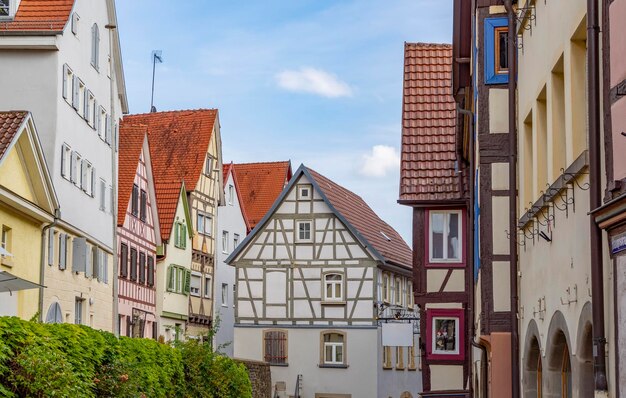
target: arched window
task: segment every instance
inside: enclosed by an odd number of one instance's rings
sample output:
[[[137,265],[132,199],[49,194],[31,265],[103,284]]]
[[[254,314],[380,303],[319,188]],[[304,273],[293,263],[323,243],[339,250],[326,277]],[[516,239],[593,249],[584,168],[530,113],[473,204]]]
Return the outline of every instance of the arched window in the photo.
[[[51,304],[47,313],[45,322],[48,323],[63,323],[62,313],[61,308],[58,302],[55,302]]]
[[[264,332],[264,361],[273,364],[287,364],[287,334],[285,331],[275,330],[269,330]]]
[[[98,25],[94,23],[92,27],[92,43],[91,62],[92,66],[97,70],[99,69],[99,42],[100,42]]]
[[[324,274],[324,301],[344,301],[343,276],[342,274],[334,273]]]
[[[327,332],[322,332],[322,365],[346,365],[345,341],[345,337],[343,333],[332,331]]]
[[[562,367],[561,371],[562,389],[561,388],[563,398],[572,398],[572,378],[571,365],[569,355],[569,350],[566,344],[563,351]]]

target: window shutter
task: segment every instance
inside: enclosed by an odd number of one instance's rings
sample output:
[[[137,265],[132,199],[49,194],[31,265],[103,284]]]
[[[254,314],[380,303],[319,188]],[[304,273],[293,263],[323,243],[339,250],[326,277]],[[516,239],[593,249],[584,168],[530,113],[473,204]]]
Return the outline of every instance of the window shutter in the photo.
[[[81,187],[84,192],[87,192],[88,184],[88,180],[89,174],[88,176],[89,171],[88,169],[86,160],[81,161]]]
[[[100,114],[97,100],[94,99],[93,105],[93,109],[91,110],[92,122],[93,122],[92,127],[93,127],[95,131],[98,127],[99,114]]]
[[[66,246],[66,234],[61,233],[60,235],[59,233],[59,269],[64,270],[66,269],[66,261],[67,257]]]
[[[96,172],[95,167],[92,167],[91,170],[91,179],[90,196],[93,197],[95,196],[96,186]]]
[[[103,180],[100,180],[100,207],[99,205],[100,210],[104,211],[105,210],[106,184]]]
[[[112,143],[111,142],[112,122],[111,116],[109,115],[107,115],[107,121],[105,135],[105,142],[108,144]]]
[[[169,266],[168,269],[168,278],[167,291],[172,291],[174,287],[174,274],[175,270],[174,270],[173,266]]]
[[[187,270],[185,270],[185,277],[184,292],[185,294],[189,294],[190,292],[190,285],[191,271]]]
[[[72,271],[77,273],[86,271],[86,238],[74,238],[72,244]]]
[[[123,278],[127,277],[128,265],[128,247],[126,244],[122,244],[120,250],[120,274]]]
[[[102,134],[102,109],[98,107],[94,107],[97,109],[96,114],[96,129],[99,136],[103,135]]]
[[[75,182],[76,180],[76,168],[77,156],[76,152],[72,152],[71,154],[70,171],[70,180],[71,182]]]
[[[73,76],[72,87],[73,90],[72,95],[72,105],[74,109],[78,111],[79,107],[79,91],[80,93],[79,86],[79,80],[77,76]]]
[[[63,67],[62,88],[62,95],[64,99],[67,99],[67,95],[68,95],[67,91],[68,87],[68,65],[64,63]]]
[[[180,245],[179,232],[179,223],[175,223],[174,226],[174,232],[175,234],[174,239],[174,243],[176,247],[179,247]]]
[[[54,229],[50,228],[48,232],[48,265],[52,266],[54,263]]]
[[[89,90],[87,90],[85,89],[83,93],[83,101],[84,99],[83,106],[83,118],[88,121],[89,119]]]
[[[100,280],[100,273],[98,253],[98,248],[94,246],[92,249],[92,254],[93,272],[92,277],[95,279]]]
[[[147,282],[150,287],[154,286],[154,258],[150,255],[147,260],[148,261],[147,272],[148,272],[147,277]]]
[[[102,261],[103,273],[104,277],[103,279],[105,284],[108,284],[109,280],[108,279],[108,253],[101,251],[102,255]]]
[[[90,278],[92,278],[95,264],[94,261],[92,253],[94,251],[88,247],[86,247],[86,264],[85,277]]]
[[[181,223],[180,225],[181,231],[181,246],[184,250],[186,248],[187,238],[187,232],[186,225]]]

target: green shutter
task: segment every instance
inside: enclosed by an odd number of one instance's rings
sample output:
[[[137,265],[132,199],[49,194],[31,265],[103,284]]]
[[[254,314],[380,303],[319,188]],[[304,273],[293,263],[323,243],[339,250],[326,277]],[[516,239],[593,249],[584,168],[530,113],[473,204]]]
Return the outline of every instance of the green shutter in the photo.
[[[181,223],[180,225],[181,231],[181,245],[180,243],[181,248],[185,249],[186,247],[187,238],[186,233],[186,228],[185,224]]]
[[[185,277],[184,292],[185,294],[189,294],[190,292],[190,285],[191,271],[187,270],[185,270]]]
[[[174,232],[175,234],[174,239],[174,243],[176,247],[180,247],[180,241],[179,228],[179,224],[177,221],[174,225]]]
[[[167,291],[172,291],[174,287],[173,278],[174,274],[174,270],[173,266],[169,266],[168,269],[168,273],[167,277],[168,279],[167,287]]]

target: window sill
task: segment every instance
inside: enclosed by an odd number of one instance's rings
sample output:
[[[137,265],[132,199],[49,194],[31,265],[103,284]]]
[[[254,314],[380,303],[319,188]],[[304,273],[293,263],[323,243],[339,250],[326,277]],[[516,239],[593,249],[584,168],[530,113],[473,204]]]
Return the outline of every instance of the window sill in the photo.
[[[266,362],[269,366],[286,367],[290,366],[287,364],[289,363],[272,363]]]
[[[348,365],[342,364],[319,364],[318,367],[321,368],[330,368],[343,369],[347,369],[348,367]]]
[[[336,306],[341,306],[346,305],[346,301],[323,301],[322,300],[321,305]]]
[[[403,366],[397,366],[396,365],[395,370],[402,371],[406,370],[405,369],[405,367]]]
[[[408,371],[415,371],[418,369],[415,367],[410,367],[409,366]]]
[[[393,368],[389,365],[384,365],[382,366],[383,370],[392,370]]]
[[[201,297],[201,295],[199,294],[190,293],[190,296],[195,297]]]

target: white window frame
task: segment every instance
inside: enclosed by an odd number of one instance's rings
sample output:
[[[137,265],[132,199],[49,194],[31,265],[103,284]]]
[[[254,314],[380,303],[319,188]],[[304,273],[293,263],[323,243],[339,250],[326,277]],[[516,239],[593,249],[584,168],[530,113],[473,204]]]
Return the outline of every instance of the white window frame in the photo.
[[[226,283],[222,283],[222,288],[221,292],[222,298],[222,304],[221,302],[222,307],[227,307],[228,305],[228,284]]]
[[[384,272],[382,274],[381,292],[382,300],[387,303],[390,303],[391,295],[391,277],[388,273]]]
[[[203,288],[203,294],[204,298],[211,298],[212,290],[212,280],[210,276],[205,276],[203,282],[204,283]],[[208,290],[207,288],[208,286]]]
[[[232,206],[234,202],[234,187],[231,183],[228,187],[228,204]]]
[[[190,295],[197,297],[201,297],[202,295],[202,285],[203,281],[201,273],[197,272],[193,271],[195,272],[191,272],[190,287]],[[198,281],[199,283],[197,290],[197,292],[194,292],[194,279]]]
[[[296,228],[295,232],[296,236],[296,242],[299,243],[306,243],[311,242],[313,241],[312,236],[313,238],[313,222],[310,220],[300,220],[296,221]],[[300,230],[300,226],[302,225],[306,225],[308,224],[309,226],[309,231],[308,229],[309,234],[308,238],[306,237],[301,237]],[[304,231],[306,235],[306,228]]]
[[[84,307],[85,299],[76,296],[75,301],[75,308],[74,306],[75,316],[74,323],[78,325],[82,325],[83,323]]]
[[[397,275],[394,279],[394,301],[396,305],[402,305],[402,300],[403,296],[402,287],[403,287],[402,278],[398,276]]]
[[[69,181],[71,180],[71,174],[72,152],[71,147],[66,143],[62,143],[61,166],[61,174],[63,178]]]
[[[72,87],[74,75],[72,69],[66,64],[63,65],[62,88],[62,95],[65,100],[68,104],[71,104],[72,92]]]
[[[80,17],[75,11],[72,15],[71,24],[71,30],[74,35],[77,35],[78,33],[78,29],[79,25]]]
[[[305,184],[307,185],[299,185],[298,188],[298,199],[303,200],[307,199],[307,200],[311,198],[312,189],[311,185]],[[303,193],[306,192],[306,195]]]
[[[233,250],[236,249],[240,242],[240,235],[238,234],[234,234],[233,237]]]
[[[87,195],[91,196],[92,194],[91,189],[92,191],[92,164],[84,158],[81,164],[81,188]]]
[[[213,160],[210,155],[207,154],[205,161],[204,172],[204,173],[206,176],[210,176],[213,170]]]
[[[229,231],[222,231],[222,252],[224,253],[228,253]]]
[[[346,335],[341,333],[335,332],[327,332],[322,335],[323,349],[322,357],[324,365],[344,365],[346,352],[345,351]],[[324,342],[324,336],[328,334],[336,334],[342,336],[342,342]],[[326,351],[327,347],[331,347],[331,361],[327,360],[326,355]],[[338,348],[341,347],[341,351],[343,360],[338,362],[337,358]]]
[[[2,9],[6,10],[6,15],[0,15],[0,20],[6,19],[10,19],[12,18],[14,14],[14,10],[13,9],[15,0],[8,0],[8,4],[5,6],[0,6]]]
[[[96,123],[96,129],[99,137],[103,140],[105,135],[107,119],[107,115],[106,111],[104,107],[100,106],[99,108],[99,112],[98,117]]]
[[[205,214],[200,212],[197,213],[196,222],[196,229],[198,233],[207,236],[211,236],[212,234],[212,228],[213,224],[212,221],[213,221],[211,216]],[[200,220],[202,220],[202,230],[200,227]]]
[[[413,283],[409,280],[407,280],[406,283],[407,288],[406,291],[406,295],[407,295],[406,299],[407,301],[406,306],[409,308],[414,308],[414,302],[413,287]]]
[[[328,272],[323,275],[323,296],[324,302],[341,302],[345,301],[344,276],[342,273],[336,272]],[[326,279],[330,276],[338,276],[341,278],[338,280],[330,280]],[[337,284],[341,290],[339,296],[335,295]],[[332,292],[331,296],[328,296],[328,287],[330,285],[332,286],[331,291]]]
[[[429,238],[429,263],[461,263],[463,258],[463,214],[462,210],[431,210],[429,213],[429,232],[428,230]],[[433,215],[444,214],[443,249],[443,258],[433,258],[433,232],[432,225]],[[459,238],[458,247],[458,258],[450,258],[447,253],[448,249],[446,244],[449,234],[449,215],[456,214],[458,215],[458,240]]]
[[[432,321],[431,340],[432,354],[439,355],[445,355],[458,356],[460,353],[460,320],[458,317],[450,316],[433,316]],[[436,344],[436,326],[437,320],[455,320],[455,350],[453,351],[438,350]]]

